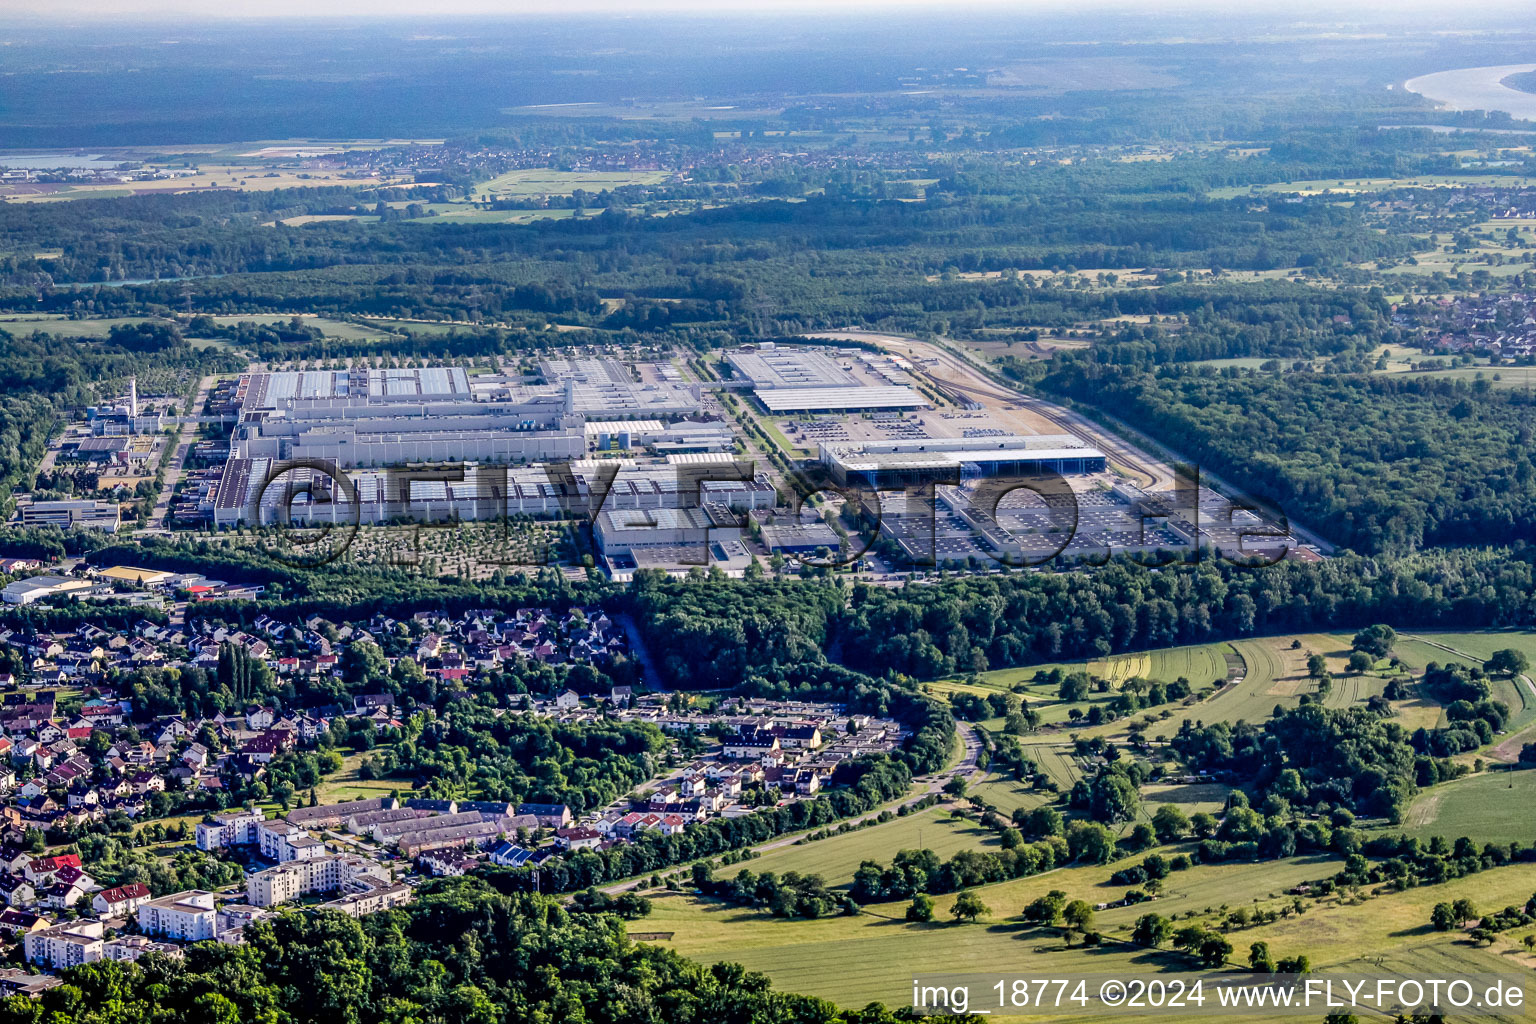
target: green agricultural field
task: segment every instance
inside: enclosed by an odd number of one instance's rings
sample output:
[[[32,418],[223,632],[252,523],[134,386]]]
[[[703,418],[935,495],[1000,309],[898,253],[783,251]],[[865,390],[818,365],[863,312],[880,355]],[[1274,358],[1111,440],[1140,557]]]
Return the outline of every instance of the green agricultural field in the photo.
[[[1301,693],[1315,691],[1315,684],[1299,682],[1291,678],[1293,670],[1305,673],[1305,653],[1288,650],[1289,638],[1273,639],[1239,640],[1232,645],[1244,662],[1245,670],[1241,680],[1223,689],[1209,699],[1173,708],[1171,717],[1158,722],[1148,730],[1149,734],[1170,737],[1176,734],[1184,721],[1215,722],[1261,722],[1269,717],[1277,704],[1288,706],[1298,703]],[[1299,667],[1295,665],[1296,655],[1301,655]]]
[[[1404,662],[1421,669],[1428,661],[1446,662],[1453,651],[1470,662],[1488,659],[1495,650],[1512,649],[1521,651],[1536,664],[1536,633],[1507,631],[1413,632],[1399,637],[1396,652]]]
[[[1031,741],[1030,737],[1025,737],[1021,744],[1024,753],[1034,761],[1046,775],[1064,791],[1069,790],[1081,775],[1072,758],[1072,747],[1065,737],[1054,740]]]
[[[478,186],[477,196],[483,198],[507,198],[543,195],[571,195],[577,190],[596,192],[621,186],[659,184],[669,177],[668,172],[609,172],[587,171],[572,172],[547,169],[522,169],[508,172]]]
[[[392,333],[384,329],[316,316],[308,315],[297,317],[303,325],[320,330],[325,336],[344,340],[383,341],[393,337]],[[295,318],[290,314],[238,314],[213,316],[213,320],[222,325],[232,325],[243,322],[264,325],[287,324]]]
[[[1485,772],[1446,782],[1420,792],[1411,807],[1401,830],[1420,837],[1438,835],[1451,839],[1467,836],[1479,842],[1518,842],[1527,845],[1536,840],[1536,817],[1528,813],[1536,803],[1536,770]]]
[[[886,864],[898,850],[928,848],[945,858],[961,850],[998,846],[997,834],[966,819],[952,819],[948,809],[935,807],[884,823],[825,839],[774,849],[753,860],[718,870],[721,877],[733,877],[742,867],[757,873],[770,871],[780,874],[790,871],[820,875],[829,886],[844,886],[850,883],[857,868],[864,860],[876,860]]]
[[[1225,808],[1227,799],[1232,787],[1218,783],[1186,784],[1146,785],[1141,788],[1144,815],[1148,820],[1161,804],[1168,803],[1177,804],[1187,814],[1203,812],[1219,815]]]
[[[62,337],[91,338],[106,338],[113,327],[159,321],[160,317],[148,316],[107,318],[79,320],[57,315],[35,314],[16,314],[0,317],[0,329],[15,334],[43,331]]]
[[[1470,664],[1480,664],[1501,648],[1520,650],[1536,664],[1536,634],[1522,632],[1479,631],[1417,633],[1399,639],[1395,651],[1400,660],[1419,671],[1429,662],[1461,661]],[[1513,761],[1523,743],[1536,741],[1536,684],[1529,676],[1523,681],[1499,677],[1492,680],[1493,697],[1510,707],[1510,718],[1505,732],[1488,747],[1474,754],[1506,762]]]
[[[453,224],[467,221],[475,223],[526,224],[542,220],[573,219],[600,216],[606,208],[591,208],[580,210],[566,208],[523,210],[504,210],[480,209],[467,204],[434,204],[448,210],[437,217],[417,219],[409,222],[416,225]]]
[[[1433,932],[1428,922],[1434,904],[1468,897],[1479,910],[1501,909],[1508,905],[1523,905],[1536,890],[1536,864],[1519,864],[1483,872],[1439,885],[1430,885],[1372,898],[1354,907],[1333,899],[1312,906],[1305,914],[1241,932],[1245,941],[1265,940],[1276,951],[1294,950],[1308,954],[1315,965],[1357,964],[1362,959],[1393,953],[1420,957],[1427,948],[1456,951],[1483,972],[1507,972],[1519,962],[1500,953],[1500,943],[1489,950],[1475,950],[1460,937]],[[1517,943],[1523,932],[1516,931],[1503,937]]]
[[[359,753],[345,757],[341,769],[323,780],[316,790],[318,803],[332,803],[389,796],[393,792],[407,793],[413,787],[408,780],[394,779],[363,780],[359,776],[359,767],[365,755]],[[295,793],[295,801],[307,800],[307,793]]]
[[[1158,971],[1191,969],[1192,961],[1171,951],[1145,951],[1113,941],[1097,951],[1067,950],[1057,932],[1027,927],[1016,919],[1029,902],[1053,888],[1096,905],[1120,898],[1124,888],[1107,882],[1115,866],[1063,868],[1037,876],[980,887],[974,890],[993,911],[988,920],[972,925],[905,923],[905,903],[874,905],[858,916],[795,922],[688,896],[669,894],[656,899],[653,914],[635,929],[673,933],[667,946],[703,962],[734,961],[771,976],[778,987],[824,997],[844,1006],[861,1006],[872,1000],[896,1006],[908,999],[913,973],[966,972],[1131,972],[1141,976]],[[1171,875],[1156,910],[1165,915],[1282,900],[1284,889],[1334,873],[1338,862],[1327,858],[1300,858],[1289,861],[1238,865],[1205,865]],[[1095,926],[1111,940],[1127,936],[1134,921],[1147,906],[1111,908],[1096,914]],[[946,921],[954,896],[936,897],[938,913]]]
[[[1060,725],[1068,723],[1070,709],[1112,702],[1119,694],[1119,688],[1132,677],[1169,682],[1181,677],[1188,679],[1197,692],[1220,684],[1227,676],[1225,654],[1230,648],[1226,643],[1171,648],[1074,663],[1059,663],[993,671],[978,675],[974,681],[948,680],[925,684],[931,692],[941,695],[957,692],[986,696],[1000,692],[1013,692],[1034,706],[1043,725]],[[1065,672],[1083,672],[1110,681],[1112,689],[1108,693],[1092,692],[1085,701],[1071,703],[1059,701],[1055,687],[1034,683],[1035,676],[1058,668]],[[1105,734],[1123,729],[1123,725],[1110,724],[1102,727],[1073,729],[1087,735]],[[994,733],[1002,731],[1004,723],[1002,718],[990,718],[977,723]]]
[[[1197,689],[1225,678],[1226,672],[1224,657],[1228,644],[1214,643],[1116,655],[1109,658],[1002,669],[980,673],[981,688],[965,687],[975,692],[1007,690],[1020,685],[1031,687],[1036,676],[1056,668],[1068,673],[1083,671],[1109,680],[1117,685],[1127,679],[1138,676],[1159,681],[1171,681],[1181,676],[1188,678]],[[1033,687],[1031,692],[1054,696],[1049,687]],[[957,679],[943,685],[955,685]]]
[[[984,781],[970,785],[966,794],[981,799],[1004,815],[1011,815],[1014,810],[1021,808],[1031,810],[1054,800],[1054,794],[1036,790],[1028,783],[1022,783],[1006,776],[989,774]]]
[[[1491,186],[1525,187],[1536,182],[1531,179],[1483,175],[1453,174],[1449,175],[1422,175],[1409,178],[1352,178],[1297,181],[1261,185],[1224,187],[1212,190],[1209,194],[1212,198],[1232,198],[1252,194],[1282,194],[1297,193],[1306,195],[1335,194],[1344,195],[1412,187],[1429,188],[1464,186]]]
[[[1485,367],[1464,367],[1425,371],[1404,371],[1403,376],[1429,379],[1437,381],[1461,381],[1471,384],[1480,379],[1485,381],[1494,389],[1521,390],[1536,390],[1536,369],[1528,367],[1512,367],[1507,366],[1496,369]]]
[[[432,321],[419,321],[385,318],[369,317],[366,322],[389,331],[400,330],[419,335],[446,334],[473,329],[471,325]]]

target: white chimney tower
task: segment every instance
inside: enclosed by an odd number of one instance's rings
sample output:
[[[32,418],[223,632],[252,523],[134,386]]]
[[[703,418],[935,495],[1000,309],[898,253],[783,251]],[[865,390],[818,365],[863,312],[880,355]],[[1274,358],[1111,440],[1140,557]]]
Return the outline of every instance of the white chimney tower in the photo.
[[[136,377],[130,376],[128,383],[128,410],[130,418],[137,418],[138,414],[138,405],[136,383]]]

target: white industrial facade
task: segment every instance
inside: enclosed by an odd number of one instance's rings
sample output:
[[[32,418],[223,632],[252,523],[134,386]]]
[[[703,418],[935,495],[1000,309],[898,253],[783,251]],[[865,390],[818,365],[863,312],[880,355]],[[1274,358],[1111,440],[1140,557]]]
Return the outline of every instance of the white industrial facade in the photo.
[[[670,382],[637,384],[615,360],[546,360],[545,373],[560,379],[550,384],[526,384],[523,378],[483,375],[472,378],[460,367],[254,373],[241,376],[232,396],[239,411],[222,477],[199,503],[217,526],[235,526],[260,504],[260,522],[282,520],[281,508],[291,508],[294,520],[380,523],[399,518],[494,518],[505,515],[548,515],[571,511],[583,484],[558,473],[553,483],[540,465],[577,463],[592,449],[629,448],[637,438],[665,452],[722,451],[734,446],[734,436],[724,423],[665,422],[699,412],[699,388]],[[678,503],[665,483],[624,479],[613,497],[658,508]],[[381,468],[434,465],[464,466],[463,480],[432,479],[392,484]],[[289,467],[297,462],[341,471],[357,488],[335,487],[327,471]],[[585,417],[593,412],[605,417],[589,427]]]
[[[755,472],[743,481],[732,465],[638,464],[630,460],[576,461],[564,465],[515,467],[470,465],[440,474],[461,479],[391,478],[381,471],[337,470],[350,486],[339,485],[331,474],[306,467],[288,469],[267,459],[230,459],[208,503],[215,525],[226,528],[250,519],[253,508],[262,524],[284,521],[373,525],[396,521],[492,520],[503,516],[584,517],[605,509],[665,509],[719,503],[738,511],[774,507],[778,494],[766,476]]]
[[[932,438],[851,443],[822,443],[819,447],[819,460],[839,484],[858,483],[879,488],[962,477],[1051,472],[1074,475],[1104,471],[1107,462],[1104,453],[1073,435],[1008,435],[982,438]]]
[[[930,404],[920,393],[910,387],[881,385],[876,386],[828,387],[808,387],[757,389],[754,394],[768,412],[774,414],[798,412],[843,412],[873,410],[926,408]]]

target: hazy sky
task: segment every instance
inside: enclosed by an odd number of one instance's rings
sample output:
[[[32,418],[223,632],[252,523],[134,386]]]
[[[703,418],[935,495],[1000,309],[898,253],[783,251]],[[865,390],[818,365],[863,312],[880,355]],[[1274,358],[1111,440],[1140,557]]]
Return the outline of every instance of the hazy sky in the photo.
[[[117,17],[152,20],[157,16],[183,18],[322,17],[430,17],[464,15],[550,15],[603,12],[639,15],[673,12],[696,14],[747,14],[780,11],[837,13],[888,9],[941,11],[973,9],[1080,10],[1087,8],[1128,8],[1147,13],[1201,9],[1229,12],[1272,12],[1296,15],[1326,11],[1343,14],[1350,8],[1396,11],[1410,9],[1452,11],[1458,6],[1448,0],[1356,0],[1343,4],[1286,0],[628,0],[361,0],[0,0],[0,25],[6,16],[37,17]],[[1484,7],[1518,6],[1517,0],[1485,2]]]

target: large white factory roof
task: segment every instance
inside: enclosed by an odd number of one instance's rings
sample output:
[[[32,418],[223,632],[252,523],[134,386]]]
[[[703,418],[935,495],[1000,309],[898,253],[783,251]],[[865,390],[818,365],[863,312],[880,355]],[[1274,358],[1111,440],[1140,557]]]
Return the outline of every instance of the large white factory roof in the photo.
[[[884,470],[902,470],[959,468],[969,463],[1010,462],[1014,461],[1043,462],[1067,459],[1102,458],[1103,452],[1086,446],[1064,448],[1016,449],[1001,451],[990,449],[951,451],[881,453],[841,458],[839,462],[846,472],[872,472]]]
[[[1087,458],[1101,458],[1104,454],[1073,434],[1048,435],[1006,435],[982,438],[933,438],[834,443],[822,443],[819,447],[820,460],[828,465],[835,464],[850,472],[869,472],[884,469],[904,469],[958,467],[968,463],[979,463]]]
[[[767,344],[754,351],[740,350],[727,353],[726,358],[737,376],[750,382],[756,388],[821,388],[850,386],[858,383],[857,379],[824,352],[802,347],[781,348]],[[834,354],[845,356],[851,354],[846,350],[831,349]]]
[[[660,420],[642,420],[588,421],[585,425],[585,433],[589,436],[627,432],[640,435],[661,432],[665,429]]]
[[[467,399],[471,393],[465,369],[455,366],[402,369],[366,369],[331,371],[289,371],[253,374],[246,390],[245,409],[278,409],[292,400],[349,398],[355,399],[378,398],[394,399],[458,397]]]
[[[798,411],[890,408],[920,408],[928,404],[925,398],[912,388],[899,386],[758,388],[754,393],[770,413]]]

